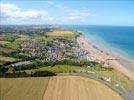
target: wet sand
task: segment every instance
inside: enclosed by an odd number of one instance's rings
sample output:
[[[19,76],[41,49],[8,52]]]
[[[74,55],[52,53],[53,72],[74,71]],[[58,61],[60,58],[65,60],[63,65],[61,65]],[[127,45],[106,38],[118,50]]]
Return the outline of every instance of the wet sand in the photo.
[[[93,45],[88,41],[87,40],[82,34],[81,36],[77,38],[78,44],[79,42],[80,47],[95,57],[93,58],[96,58],[96,61],[101,61],[102,63],[106,63],[111,65],[114,69],[116,69],[121,72],[123,73],[131,79],[134,80],[134,63],[133,61],[129,61],[125,59],[118,56],[119,55],[111,54],[109,53],[103,50],[102,50],[99,48]]]

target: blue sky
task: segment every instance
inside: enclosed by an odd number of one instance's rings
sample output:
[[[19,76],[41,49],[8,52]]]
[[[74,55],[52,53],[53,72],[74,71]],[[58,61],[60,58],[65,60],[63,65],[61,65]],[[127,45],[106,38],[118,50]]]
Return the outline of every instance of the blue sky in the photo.
[[[98,25],[121,25],[134,26],[134,0],[2,0],[0,1],[1,15],[0,13],[1,24],[79,24]]]

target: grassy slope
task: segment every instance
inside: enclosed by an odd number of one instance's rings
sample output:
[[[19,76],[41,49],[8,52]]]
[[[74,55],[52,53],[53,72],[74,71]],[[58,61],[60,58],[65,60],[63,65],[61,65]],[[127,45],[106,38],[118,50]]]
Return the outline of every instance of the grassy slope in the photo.
[[[42,98],[46,89],[49,79],[50,78],[47,77],[43,78],[0,78],[0,100],[42,100]]]
[[[117,84],[121,85],[120,86],[116,88],[120,88],[120,87],[124,89],[130,90],[134,90],[134,84],[132,80],[131,80],[126,76],[118,71],[114,70],[100,70],[98,71],[91,68],[86,68],[84,69],[88,72],[89,71],[94,72],[94,73],[97,77],[105,80],[106,81],[104,78],[111,78],[110,82],[109,80],[108,82],[114,86]]]
[[[115,86],[117,84],[119,84],[119,87],[116,88],[121,88],[127,90],[131,90],[129,91],[134,90],[134,85],[133,81],[128,78],[128,77],[121,73],[115,70],[111,71],[96,71],[96,74],[99,76],[109,78],[110,76],[111,80],[110,83]]]

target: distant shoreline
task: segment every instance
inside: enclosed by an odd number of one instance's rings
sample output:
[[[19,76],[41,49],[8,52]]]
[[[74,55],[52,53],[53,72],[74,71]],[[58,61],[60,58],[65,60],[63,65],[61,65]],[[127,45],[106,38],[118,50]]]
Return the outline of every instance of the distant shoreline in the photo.
[[[131,79],[134,80],[134,69],[133,65],[134,67],[134,62],[130,62],[130,61],[118,56],[118,55],[113,54],[108,52],[105,50],[100,49],[100,48],[95,45],[94,45],[86,39],[86,38],[83,34],[81,35],[77,38],[77,40],[81,48],[83,49],[94,56],[95,58],[103,63],[107,63],[108,64],[119,71],[123,73]]]

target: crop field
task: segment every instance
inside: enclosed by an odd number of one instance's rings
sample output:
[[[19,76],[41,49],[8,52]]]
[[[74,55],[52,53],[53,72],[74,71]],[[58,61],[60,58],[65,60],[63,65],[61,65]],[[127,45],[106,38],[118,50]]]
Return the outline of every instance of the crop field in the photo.
[[[121,96],[120,96],[113,91],[111,89],[104,85],[92,79],[80,77],[78,76],[59,76],[57,77],[58,76],[51,78],[48,85],[46,92],[45,92],[43,100],[122,100]]]
[[[71,37],[75,35],[75,33],[71,31],[63,30],[55,30],[51,32],[47,32],[47,35],[52,36],[64,36]]]
[[[42,100],[43,96],[47,86],[49,79],[48,77],[43,78],[39,78],[40,77],[36,78],[0,78],[0,100]]]
[[[30,39],[30,36],[26,35],[18,35],[17,39],[15,40],[26,40]]]
[[[50,77],[26,78],[0,78],[0,100],[122,100],[122,97],[108,87],[95,80],[92,79],[79,76],[53,76],[55,77]]]

